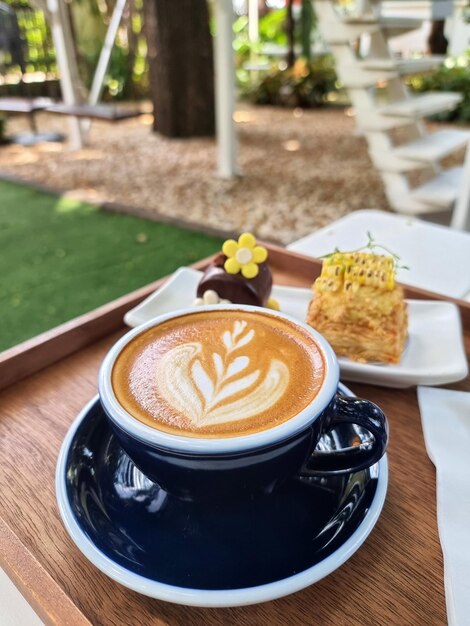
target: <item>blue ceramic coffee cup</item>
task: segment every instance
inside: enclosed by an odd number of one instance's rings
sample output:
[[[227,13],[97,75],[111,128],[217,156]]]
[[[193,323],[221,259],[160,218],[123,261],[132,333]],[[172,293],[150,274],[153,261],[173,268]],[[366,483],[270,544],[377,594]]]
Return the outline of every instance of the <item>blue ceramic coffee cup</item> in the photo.
[[[116,397],[112,383],[112,370],[118,356],[125,347],[142,333],[153,327],[178,317],[194,313],[194,309],[179,310],[159,317],[127,333],[109,351],[101,366],[99,376],[99,390],[101,402],[112,429],[122,447],[140,470],[149,478],[170,494],[186,499],[217,501],[270,493],[281,483],[308,466],[308,474],[342,474],[361,470],[376,463],[385,452],[388,439],[387,418],[377,406],[366,400],[338,395],[339,367],[334,352],[326,340],[311,327],[281,312],[240,305],[218,305],[198,308],[198,312],[210,311],[212,315],[223,316],[225,310],[248,311],[254,311],[283,320],[298,326],[312,336],[323,358],[325,373],[319,392],[305,408],[282,423],[251,434],[215,438],[193,437],[169,433],[141,422],[124,409]],[[331,431],[342,424],[355,424],[370,434],[367,444],[355,444],[339,450],[323,451],[317,445],[322,435]]]

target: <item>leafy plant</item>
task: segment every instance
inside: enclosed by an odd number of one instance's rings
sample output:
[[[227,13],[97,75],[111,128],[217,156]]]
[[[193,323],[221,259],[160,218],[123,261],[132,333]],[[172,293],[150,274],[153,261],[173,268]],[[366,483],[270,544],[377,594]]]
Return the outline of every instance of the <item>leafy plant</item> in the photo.
[[[3,0],[6,4],[11,6],[15,13],[16,18],[20,31],[25,68],[27,73],[38,72],[42,72],[46,74],[56,74],[57,70],[55,52],[49,27],[42,12],[35,9],[28,0]],[[4,57],[3,62],[9,71],[21,73],[21,68],[16,64],[16,60],[12,59],[8,53]]]
[[[292,68],[274,70],[253,87],[245,89],[245,96],[254,103],[308,108],[326,105],[328,94],[337,90],[337,78],[332,55],[324,55],[309,62],[304,59],[298,59]]]
[[[138,54],[132,54],[126,46],[119,45],[115,45],[111,53],[110,63],[105,78],[102,99],[106,101],[111,100],[139,99],[147,96],[148,80],[148,75],[146,59],[146,48],[145,41],[142,41],[138,44],[144,48],[143,53],[140,49]],[[87,69],[83,72],[86,76],[86,84],[89,89],[94,71],[98,62],[99,52],[83,57],[82,61]]]
[[[130,0],[126,6],[111,54],[110,63],[105,78],[102,98],[106,100],[115,99],[139,99],[147,95],[148,81],[148,68],[146,60],[147,50],[146,42],[143,32],[143,0]],[[114,6],[113,0],[76,0],[74,20],[76,28],[76,41],[79,54],[82,78],[86,86],[90,87],[104,40],[107,25],[111,17]],[[82,25],[89,25],[85,30]]]
[[[146,43],[143,33],[143,0],[131,0],[127,5],[112,53],[109,69],[105,81],[103,99],[120,98],[140,98],[146,95],[148,80],[146,57],[147,52]],[[114,0],[76,0],[70,4],[74,38],[78,58],[81,77],[85,85],[89,88],[94,74],[108,24],[115,4]],[[42,72],[45,79],[57,78],[58,73],[54,46],[49,26],[42,11],[36,10],[30,0],[4,0],[14,8],[23,41],[26,74]],[[5,55],[4,62],[10,72],[20,73],[20,67]]]
[[[470,49],[464,55],[457,57],[449,58],[438,68],[434,72],[427,74],[420,74],[409,78],[408,83],[412,90],[416,92],[439,91],[448,91],[461,93],[463,97],[462,101],[455,109],[438,114],[433,118],[442,121],[454,121],[460,123],[470,123]]]
[[[268,42],[280,45],[287,45],[287,38],[285,26],[287,15],[286,8],[272,11],[266,14],[259,22],[259,36],[260,42]]]
[[[236,67],[241,68],[245,62],[249,60],[251,53],[260,55],[263,45],[267,43],[283,46],[287,46],[287,38],[285,29],[286,13],[286,9],[280,9],[269,12],[259,20],[258,41],[254,44],[249,40],[248,33],[248,19],[247,15],[242,15],[235,20],[233,28],[234,32],[234,43],[233,45],[236,56]],[[214,35],[214,27],[212,30]]]

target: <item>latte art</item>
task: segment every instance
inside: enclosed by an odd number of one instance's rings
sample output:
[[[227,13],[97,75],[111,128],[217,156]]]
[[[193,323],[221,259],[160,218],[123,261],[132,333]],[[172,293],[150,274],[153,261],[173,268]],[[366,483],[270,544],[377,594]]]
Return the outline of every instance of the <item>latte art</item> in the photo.
[[[317,394],[325,377],[325,366],[321,351],[310,333],[282,318],[260,312],[237,310],[214,310],[189,313],[163,322],[136,336],[118,355],[112,370],[112,386],[117,399],[130,415],[148,425],[166,432],[193,437],[227,437],[248,434],[273,427],[293,417],[309,404]]]
[[[195,425],[210,425],[246,419],[265,411],[276,404],[285,392],[289,382],[289,368],[280,360],[272,359],[263,377],[261,367],[253,370],[250,357],[243,354],[243,348],[253,340],[256,331],[249,329],[246,321],[235,321],[232,331],[225,331],[221,338],[219,351],[213,353],[205,359],[202,343],[190,343],[175,347],[163,356],[158,365],[156,375],[157,382],[161,394],[168,403]]]

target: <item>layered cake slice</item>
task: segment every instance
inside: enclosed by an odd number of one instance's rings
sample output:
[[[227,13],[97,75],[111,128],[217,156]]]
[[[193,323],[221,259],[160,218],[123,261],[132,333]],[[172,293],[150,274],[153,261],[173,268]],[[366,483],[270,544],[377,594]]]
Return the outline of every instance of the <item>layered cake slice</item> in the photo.
[[[324,336],[332,346],[338,356],[345,356],[360,362],[380,362],[393,364],[399,362],[405,346],[407,335],[407,311],[403,290],[395,281],[395,265],[393,257],[365,252],[342,253],[336,252],[325,258],[320,277],[313,283],[313,298],[309,306],[307,322]]]

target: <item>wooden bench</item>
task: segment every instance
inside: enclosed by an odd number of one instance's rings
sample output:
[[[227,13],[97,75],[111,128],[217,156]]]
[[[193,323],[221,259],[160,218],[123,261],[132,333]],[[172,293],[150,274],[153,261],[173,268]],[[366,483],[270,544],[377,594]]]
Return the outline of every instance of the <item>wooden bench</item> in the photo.
[[[102,104],[96,105],[84,104],[68,105],[60,103],[51,105],[46,108],[47,112],[52,113],[93,120],[97,120],[113,122],[117,122],[137,117],[145,113],[141,109],[126,109],[118,107],[113,104]]]
[[[54,103],[50,98],[3,97],[0,97],[0,112],[9,115],[26,115],[28,116],[31,129],[31,133],[23,133],[14,135],[6,139],[11,143],[16,143],[24,145],[33,145],[40,142],[49,141],[64,141],[64,135],[59,133],[44,133],[38,131],[35,115],[37,112],[44,111]]]
[[[29,116],[32,133],[12,136],[8,141],[25,145],[33,145],[42,141],[64,141],[64,135],[57,133],[39,133],[36,126],[35,114],[40,111],[88,120],[96,120],[112,122],[118,122],[134,118],[146,113],[139,109],[127,109],[111,104],[105,104],[91,105],[87,103],[70,105],[55,102],[48,98],[32,98],[6,97],[0,99],[0,113],[13,114],[25,114]]]
[[[45,109],[53,104],[52,100],[48,98],[36,98],[14,97],[0,97],[0,112],[11,114],[26,114],[30,115],[34,113]]]

